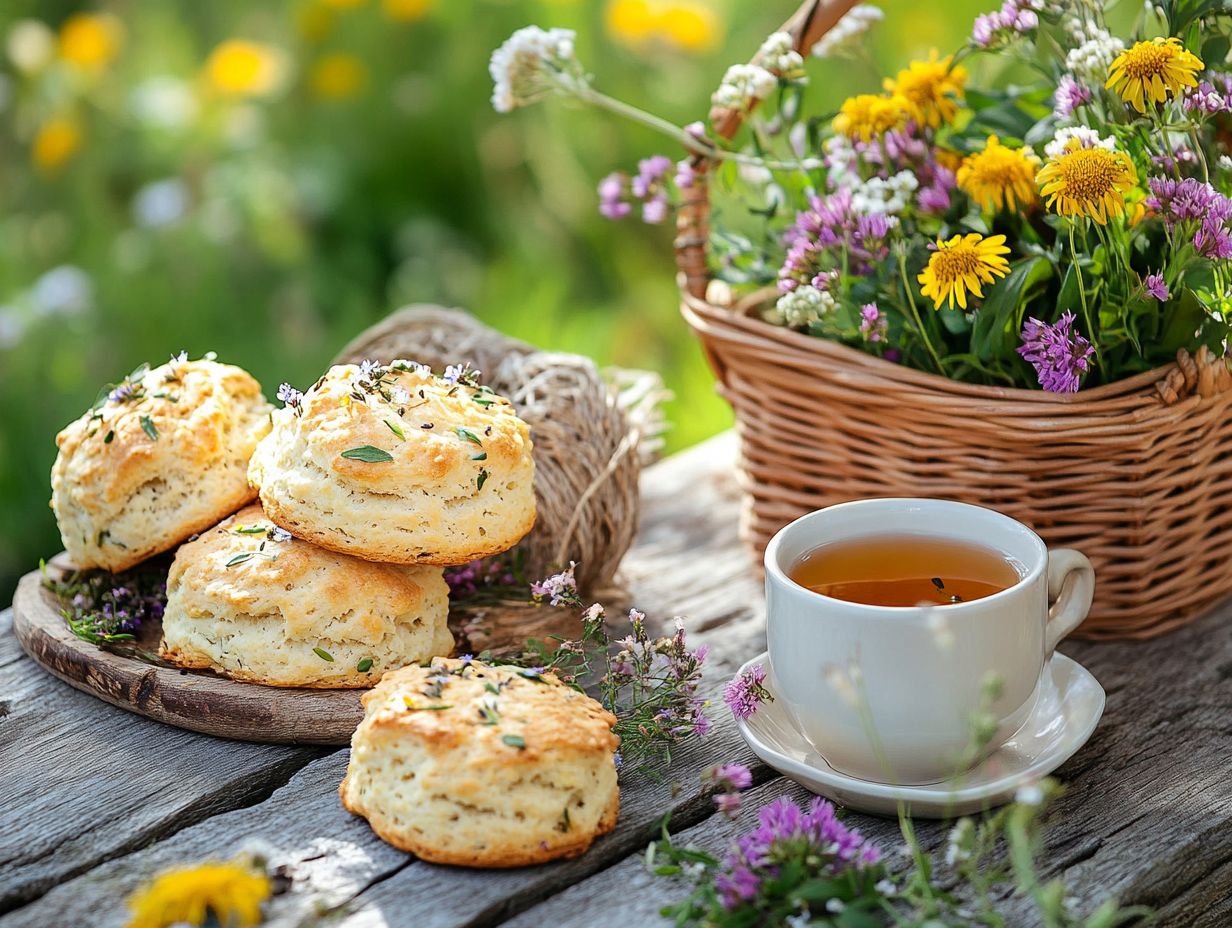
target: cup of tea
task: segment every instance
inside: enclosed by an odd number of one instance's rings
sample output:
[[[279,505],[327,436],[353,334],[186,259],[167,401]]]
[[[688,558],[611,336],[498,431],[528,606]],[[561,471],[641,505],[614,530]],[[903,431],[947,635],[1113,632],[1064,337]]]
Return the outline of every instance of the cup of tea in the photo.
[[[914,786],[951,778],[1007,741],[1031,714],[1042,685],[1045,665],[1059,642],[1086,618],[1094,592],[1094,570],[1085,556],[1072,549],[1049,549],[1030,528],[994,510],[947,500],[890,498],[847,502],[810,513],[782,528],[765,549],[768,641],[773,690],[809,742],[836,771],[868,780]]]

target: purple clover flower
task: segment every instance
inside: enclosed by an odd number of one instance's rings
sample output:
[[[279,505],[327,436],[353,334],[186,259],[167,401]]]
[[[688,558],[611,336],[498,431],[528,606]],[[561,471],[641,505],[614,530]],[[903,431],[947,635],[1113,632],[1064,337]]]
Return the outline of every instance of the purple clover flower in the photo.
[[[874,344],[885,340],[888,328],[888,319],[875,303],[869,303],[862,306],[861,313],[860,331],[866,341]]]
[[[884,259],[889,254],[887,241],[892,225],[892,219],[884,214],[859,214],[853,208],[851,191],[844,187],[824,197],[814,196],[810,198],[810,208],[798,213],[795,221],[786,234],[787,256],[779,272],[779,291],[788,293],[805,282],[824,290],[829,285],[817,281],[817,277],[839,263],[844,250],[850,258],[852,273],[859,275],[867,274],[875,263]]]
[[[1146,276],[1144,283],[1146,293],[1153,298],[1160,302],[1166,302],[1170,297],[1170,293],[1161,273],[1153,273]]]
[[[1188,88],[1184,91],[1182,104],[1186,112],[1195,116],[1212,116],[1224,113],[1232,113],[1232,74],[1224,73],[1210,73],[1196,87]]]
[[[1160,216],[1170,232],[1180,227],[1183,235],[1192,232],[1192,243],[1202,257],[1222,259],[1232,258],[1232,231],[1228,228],[1232,217],[1232,200],[1220,193],[1209,184],[1190,178],[1179,181],[1164,177],[1153,177],[1147,182],[1152,194],[1143,202]]]
[[[1065,74],[1060,78],[1054,96],[1054,117],[1058,120],[1068,120],[1079,107],[1091,101],[1092,93],[1089,88],[1077,82],[1071,74]]]
[[[759,810],[757,827],[740,837],[721,863],[715,882],[723,906],[730,911],[753,899],[761,888],[763,881],[777,876],[781,866],[788,863],[803,864],[811,869],[810,875],[836,877],[850,870],[875,865],[881,858],[880,850],[857,831],[846,826],[836,818],[833,805],[824,799],[814,798],[805,810],[787,797],[780,797]]]
[[[660,224],[668,217],[669,205],[665,180],[669,172],[676,168],[675,178],[679,187],[690,186],[693,180],[692,170],[686,161],[676,165],[665,155],[656,155],[638,161],[638,172],[630,178],[619,172],[610,174],[601,180],[598,186],[600,214],[611,220],[619,220],[631,214],[634,202],[641,202],[641,219],[648,224]]]
[[[772,701],[773,697],[764,685],[766,674],[765,666],[755,664],[734,678],[725,686],[723,695],[724,701],[737,719],[744,720],[752,716],[763,701]]]
[[[1082,376],[1088,372],[1094,348],[1087,339],[1072,330],[1075,317],[1072,312],[1064,312],[1056,324],[1047,324],[1033,317],[1025,323],[1021,334],[1023,345],[1016,350],[1021,356],[1035,367],[1040,385],[1047,391],[1057,393],[1074,393],[1080,389]]]
[[[730,789],[741,791],[748,789],[752,784],[752,773],[746,765],[738,763],[728,763],[717,767],[714,774],[716,781],[725,785]]]
[[[1007,40],[1032,31],[1038,27],[1039,21],[1036,10],[1043,5],[1034,0],[1005,0],[1000,10],[978,16],[973,25],[972,40],[978,47],[987,48],[1002,40]]]

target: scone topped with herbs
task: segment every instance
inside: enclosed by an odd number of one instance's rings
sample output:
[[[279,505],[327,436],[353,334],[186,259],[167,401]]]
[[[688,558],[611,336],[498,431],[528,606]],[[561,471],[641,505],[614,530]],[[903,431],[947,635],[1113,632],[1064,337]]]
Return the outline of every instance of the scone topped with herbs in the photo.
[[[450,653],[454,642],[447,626],[448,590],[441,568],[375,563],[328,551],[294,537],[265,518],[260,506],[253,503],[178,550],[168,576],[160,656],[184,668],[207,668],[237,680],[276,686],[313,687],[363,687],[373,685],[385,671]]]
[[[193,534],[206,529],[254,498],[246,478],[249,461],[259,441],[269,431],[271,410],[256,380],[241,368],[216,362],[212,356],[190,362],[183,353],[155,369],[143,364],[120,383],[104,389],[93,408],[60,432],[56,439],[59,451],[51,473],[53,508],[66,552],[76,567],[121,571],[175,546]]]
[[[400,360],[385,366],[368,360],[361,365],[337,365],[302,395],[285,384],[278,393],[286,406],[274,413],[273,427],[254,455],[248,474],[270,519],[283,528],[322,547],[371,560],[444,566],[461,564],[510,549],[532,528],[535,518],[534,472],[529,426],[516,415],[510,403],[479,384],[473,372],[453,366],[439,377],[422,365]]]
[[[366,714],[353,736],[350,761],[340,792],[345,809],[367,819],[379,838],[434,863],[497,868],[520,866],[583,854],[596,837],[613,829],[620,809],[615,754],[620,740],[611,730],[617,719],[589,696],[561,683],[554,675],[512,666],[496,666],[465,658],[434,660],[430,667],[409,667],[389,673],[362,699]]]

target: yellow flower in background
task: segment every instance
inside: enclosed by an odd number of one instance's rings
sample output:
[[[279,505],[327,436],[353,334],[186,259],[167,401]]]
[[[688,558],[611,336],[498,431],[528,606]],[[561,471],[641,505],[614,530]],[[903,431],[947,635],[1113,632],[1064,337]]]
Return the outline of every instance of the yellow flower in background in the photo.
[[[357,8],[365,4],[368,0],[320,0],[326,6],[338,10],[349,10]]]
[[[962,101],[967,72],[960,66],[953,66],[953,54],[939,60],[935,48],[927,60],[912,61],[906,69],[900,70],[894,79],[885,79],[884,86],[887,91],[905,99],[911,116],[920,124],[935,128],[953,121],[957,113],[958,104]]]
[[[957,185],[985,210],[1004,209],[1012,210],[1029,205],[1037,200],[1035,177],[1042,163],[1029,148],[1010,148],[1000,143],[998,136],[990,134],[983,150],[972,154],[965,158],[956,175]]]
[[[351,97],[358,93],[367,81],[367,70],[363,63],[353,55],[342,53],[334,53],[322,57],[313,65],[310,78],[310,86],[314,94],[322,99],[339,100]]]
[[[298,32],[307,42],[318,43],[324,41],[335,29],[337,14],[335,10],[320,2],[311,2],[298,8],[295,15],[295,19]]]
[[[82,133],[77,122],[69,117],[56,117],[43,124],[35,135],[32,146],[31,157],[34,164],[42,173],[51,174],[57,173],[78,151],[82,142]]]
[[[129,897],[128,906],[132,914],[126,928],[162,928],[183,923],[200,927],[210,913],[225,928],[251,928],[262,921],[261,905],[270,896],[271,886],[266,874],[241,863],[207,863],[194,867],[174,869],[163,873]]]
[[[977,233],[956,234],[947,241],[938,240],[927,265],[918,277],[922,293],[933,300],[935,309],[939,309],[947,301],[952,308],[956,302],[961,309],[967,309],[967,292],[982,299],[982,286],[1006,275],[1010,269],[1004,256],[1011,250],[1005,246],[1005,235],[995,235],[986,238]]]
[[[1107,218],[1121,215],[1125,210],[1125,194],[1137,185],[1137,174],[1129,157],[1122,152],[1099,147],[1084,148],[1076,138],[1064,152],[1049,161],[1037,174],[1036,181],[1048,207],[1060,215],[1069,217],[1088,216],[1100,224],[1106,224]]]
[[[1185,49],[1177,38],[1169,37],[1138,42],[1115,58],[1111,65],[1105,87],[1116,92],[1139,113],[1145,113],[1147,102],[1158,104],[1166,102],[1169,94],[1176,96],[1183,88],[1197,86],[1196,73],[1204,68],[1203,61]]]
[[[902,97],[887,95],[861,94],[849,98],[843,103],[832,124],[836,131],[852,139],[867,142],[903,125],[908,117],[907,103]]]
[[[123,27],[117,18],[106,14],[79,13],[71,16],[62,24],[59,35],[59,54],[62,59],[84,71],[95,73],[106,67],[117,56],[123,41]]]
[[[637,47],[658,41],[686,51],[701,51],[715,46],[719,36],[719,21],[713,9],[708,5],[700,2],[652,0],[611,0],[606,9],[606,22],[609,33],[624,44]]]
[[[406,22],[418,20],[426,16],[433,6],[433,0],[383,0],[383,8],[386,15],[392,19]]]
[[[217,46],[211,53],[206,63],[206,74],[211,85],[222,94],[233,96],[259,96],[269,93],[279,85],[285,73],[285,61],[281,52],[267,45],[240,39],[229,39]]]

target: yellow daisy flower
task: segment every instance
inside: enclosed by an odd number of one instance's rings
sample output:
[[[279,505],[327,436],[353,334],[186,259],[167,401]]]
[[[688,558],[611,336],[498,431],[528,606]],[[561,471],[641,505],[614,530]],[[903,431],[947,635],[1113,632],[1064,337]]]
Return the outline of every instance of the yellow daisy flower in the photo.
[[[911,117],[919,124],[934,128],[952,122],[957,114],[958,104],[962,101],[967,72],[962,66],[952,66],[953,54],[939,60],[935,48],[927,60],[912,61],[906,69],[900,70],[894,79],[885,79],[884,86],[887,91],[904,99]]]
[[[267,45],[240,39],[229,39],[218,45],[210,54],[206,63],[206,73],[209,81],[216,90],[223,94],[233,96],[260,96],[270,92],[279,86],[286,72],[286,62],[282,53]]]
[[[952,308],[956,302],[961,309],[967,309],[967,291],[979,298],[983,297],[982,286],[1008,274],[1009,266],[1004,256],[1011,250],[1005,246],[1005,235],[995,235],[986,238],[977,233],[955,234],[948,242],[939,239],[926,267],[918,276],[922,293],[933,300],[935,309],[940,309],[947,301]]]
[[[1100,147],[1085,148],[1075,139],[1062,154],[1050,160],[1037,174],[1036,181],[1048,207],[1062,216],[1088,216],[1100,224],[1106,224],[1107,218],[1121,215],[1125,210],[1125,196],[1137,183],[1137,173],[1127,154]]]
[[[957,185],[983,208],[989,210],[1014,209],[1032,204],[1038,199],[1034,180],[1041,163],[1030,148],[1012,149],[1000,143],[998,136],[990,134],[983,150],[966,157],[956,173]]]
[[[1105,87],[1113,90],[1140,113],[1145,113],[1147,103],[1161,104],[1167,100],[1169,94],[1176,96],[1183,88],[1197,86],[1196,73],[1204,68],[1203,61],[1185,49],[1177,38],[1169,37],[1139,42],[1116,57],[1111,65]]]
[[[129,897],[128,906],[132,914],[126,928],[162,928],[183,923],[200,927],[210,913],[225,928],[251,928],[262,921],[261,905],[270,896],[271,886],[266,874],[243,864],[231,863],[209,863],[166,871]]]
[[[78,13],[65,20],[59,32],[59,57],[84,71],[95,73],[106,67],[117,55],[123,40],[123,28],[118,19],[108,14]]]
[[[888,95],[861,94],[849,98],[842,104],[839,114],[834,118],[833,126],[836,131],[852,139],[867,142],[903,125],[906,121],[908,114],[906,101],[900,97]]]

